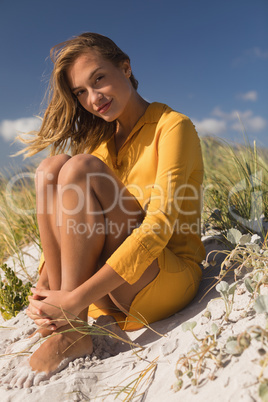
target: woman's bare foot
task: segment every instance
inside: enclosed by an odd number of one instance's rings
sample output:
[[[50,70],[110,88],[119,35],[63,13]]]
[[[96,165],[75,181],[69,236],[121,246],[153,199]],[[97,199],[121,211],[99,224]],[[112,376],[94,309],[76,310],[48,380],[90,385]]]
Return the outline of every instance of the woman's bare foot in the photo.
[[[5,376],[0,382],[2,384],[8,388],[26,388],[39,385],[40,382],[48,380],[52,376],[66,367],[70,361],[87,354],[91,354],[93,349],[91,338],[89,335],[84,335],[74,330],[70,325],[66,325],[49,337],[49,338],[41,340],[40,333],[36,332],[34,338],[39,336],[40,341],[37,340],[33,346],[34,352],[29,360],[24,360],[13,370]],[[71,330],[73,331],[61,333],[64,331]]]
[[[68,324],[56,331],[46,340],[42,344],[32,355],[29,361],[31,367],[33,371],[44,372],[48,375],[52,375],[56,372],[64,368],[70,361],[88,354],[92,354],[93,348],[91,337],[83,334],[75,330]],[[70,332],[64,332],[70,330]]]

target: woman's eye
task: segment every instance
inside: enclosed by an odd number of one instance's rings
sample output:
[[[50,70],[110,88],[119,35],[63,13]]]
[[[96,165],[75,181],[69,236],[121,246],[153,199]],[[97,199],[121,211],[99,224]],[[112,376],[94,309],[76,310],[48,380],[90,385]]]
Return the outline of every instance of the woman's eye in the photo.
[[[83,94],[81,93],[84,93],[84,90],[81,90],[76,93],[75,94],[76,97],[78,97]]]
[[[97,83],[105,76],[102,75],[97,77],[95,82]]]

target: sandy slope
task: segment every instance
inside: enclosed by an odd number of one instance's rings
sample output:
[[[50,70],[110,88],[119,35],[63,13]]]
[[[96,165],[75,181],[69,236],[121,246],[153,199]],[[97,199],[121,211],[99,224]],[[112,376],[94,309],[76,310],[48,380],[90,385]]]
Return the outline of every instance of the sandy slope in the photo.
[[[174,392],[171,386],[176,381],[175,370],[177,360],[182,353],[186,353],[192,345],[196,342],[190,332],[183,332],[181,324],[187,321],[196,321],[195,333],[200,337],[211,331],[212,321],[218,325],[222,322],[224,314],[224,303],[221,299],[213,300],[220,295],[214,289],[207,294],[200,303],[200,299],[212,282],[211,278],[217,271],[221,260],[218,256],[218,265],[211,270],[204,272],[204,277],[198,295],[192,303],[182,311],[165,320],[153,324],[152,328],[165,336],[160,335],[148,329],[144,329],[127,334],[133,342],[141,345],[144,349],[135,353],[127,345],[108,337],[94,337],[94,354],[90,357],[77,359],[66,368],[49,379],[29,388],[18,389],[11,386],[12,382],[11,378],[20,370],[19,365],[27,360],[27,355],[8,357],[2,356],[0,360],[1,379],[0,392],[0,401],[20,402],[24,400],[29,402],[66,401],[114,401],[113,387],[126,385],[138,377],[139,373],[157,359],[155,369],[150,371],[153,375],[138,388],[139,393],[145,391],[143,397],[136,397],[131,400],[143,400],[147,402],[178,401],[259,401],[257,378],[261,369],[258,363],[260,356],[257,351],[261,342],[253,341],[240,357],[233,356],[226,362],[225,367],[218,370],[213,381],[208,379],[208,375],[212,373],[214,368],[212,362],[208,361],[208,370],[201,376],[203,383],[196,389],[186,384],[180,391]],[[236,294],[233,311],[230,316],[230,321],[224,324],[223,330],[218,339],[220,344],[224,345],[228,337],[239,333],[251,326],[258,324],[265,325],[265,316],[248,313],[247,317],[241,317],[242,310],[249,301],[249,294],[241,284],[239,288],[240,294]],[[23,311],[14,318],[3,323],[6,328],[0,329],[0,353],[4,354],[7,347],[20,339],[24,339],[24,345],[16,346],[16,350],[27,349],[27,336],[34,330],[34,326]],[[30,274],[35,275],[38,259],[38,251],[33,247],[27,251],[34,258],[28,257],[28,269]],[[222,247],[217,241],[208,241],[206,245],[207,251]],[[212,316],[210,320],[203,315],[208,303]],[[127,394],[123,393],[116,400],[124,400]],[[2,384],[8,374],[10,383]]]

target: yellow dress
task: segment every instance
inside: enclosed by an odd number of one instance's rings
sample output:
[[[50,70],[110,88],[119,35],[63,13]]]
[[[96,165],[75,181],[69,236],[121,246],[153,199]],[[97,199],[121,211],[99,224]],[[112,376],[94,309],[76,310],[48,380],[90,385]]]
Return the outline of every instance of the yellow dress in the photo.
[[[114,315],[123,330],[134,330],[140,328],[146,323],[151,323],[168,317],[186,306],[196,294],[202,274],[199,264],[205,257],[205,250],[200,238],[203,168],[203,163],[199,138],[190,119],[184,115],[173,110],[165,104],[155,102],[150,104],[131,132],[117,155],[113,138],[99,147],[92,153],[112,169],[118,177],[135,197],[146,212],[146,216],[140,226],[134,229],[131,234],[110,257],[106,262],[125,280],[130,284],[135,283],[153,261],[157,258],[160,271],[156,278],[137,294],[131,305],[127,319],[121,314],[99,309],[93,304],[89,308],[89,315],[95,318],[103,314]]]

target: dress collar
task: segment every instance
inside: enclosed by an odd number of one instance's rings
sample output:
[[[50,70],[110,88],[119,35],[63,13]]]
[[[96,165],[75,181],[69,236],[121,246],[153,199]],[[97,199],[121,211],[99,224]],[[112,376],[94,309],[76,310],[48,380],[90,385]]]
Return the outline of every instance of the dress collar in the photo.
[[[167,105],[163,104],[164,103],[152,102],[154,103],[150,103],[144,113],[137,122],[134,126],[130,133],[121,147],[118,152],[118,154],[120,154],[122,150],[128,142],[133,136],[136,133],[141,129],[144,124],[151,124],[159,121],[159,119]],[[108,140],[107,145],[107,147],[110,154],[113,158],[117,157],[115,146],[114,135]]]

